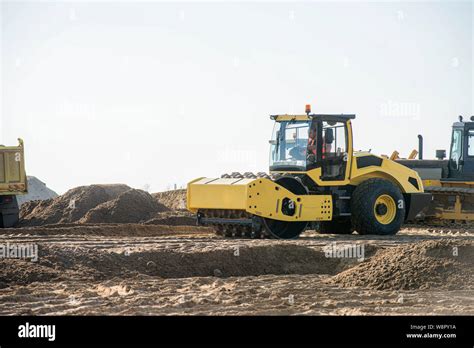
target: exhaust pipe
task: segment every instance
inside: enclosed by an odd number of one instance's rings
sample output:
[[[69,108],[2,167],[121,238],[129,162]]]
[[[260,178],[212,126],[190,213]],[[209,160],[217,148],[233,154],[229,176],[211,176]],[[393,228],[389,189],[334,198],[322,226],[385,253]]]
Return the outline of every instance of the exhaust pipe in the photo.
[[[420,133],[418,136],[419,143],[418,146],[418,156],[419,160],[422,160],[423,158],[423,137]]]

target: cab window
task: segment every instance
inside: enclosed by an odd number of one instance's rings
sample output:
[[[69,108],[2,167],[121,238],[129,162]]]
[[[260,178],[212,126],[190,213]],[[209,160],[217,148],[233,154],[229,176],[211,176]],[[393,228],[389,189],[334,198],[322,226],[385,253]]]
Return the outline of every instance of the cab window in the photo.
[[[451,150],[450,155],[451,163],[454,169],[458,169],[459,167],[459,161],[461,160],[462,156],[462,130],[457,129],[453,131],[453,136]]]
[[[473,157],[474,157],[474,129],[470,129],[468,135],[468,156]]]
[[[347,146],[348,148],[347,139],[347,132],[346,123],[342,121],[334,122],[328,122],[324,121],[322,124],[323,143],[322,148],[322,180],[341,180],[345,178],[347,159]]]

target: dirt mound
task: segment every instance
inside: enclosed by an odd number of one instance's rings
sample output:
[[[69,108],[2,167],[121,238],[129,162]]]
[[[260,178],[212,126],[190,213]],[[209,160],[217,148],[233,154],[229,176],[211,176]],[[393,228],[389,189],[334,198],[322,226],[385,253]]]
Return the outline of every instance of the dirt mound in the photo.
[[[20,219],[24,218],[29,216],[30,218],[35,214],[36,214],[44,209],[45,209],[52,203],[53,199],[48,199],[46,200],[35,200],[26,202],[21,205],[20,210]],[[37,208],[37,212],[33,213]]]
[[[117,184],[109,185],[94,185],[77,187],[54,199],[41,202],[33,202],[22,208],[19,226],[35,226],[59,223],[70,223],[79,221],[82,218],[92,209],[100,204],[116,198],[122,193],[131,189],[127,185]]]
[[[37,178],[33,176],[27,176],[28,184],[28,193],[25,195],[17,195],[18,204],[21,206],[27,202],[31,201],[42,200],[54,199],[54,198],[58,197],[58,194],[46,186],[46,184]]]
[[[474,242],[468,241],[458,241],[443,239],[435,241],[425,241],[420,243],[404,245],[380,250],[368,260],[331,278],[329,282],[345,287],[361,287],[379,290],[404,290],[438,288],[459,289],[470,287],[474,284]]]
[[[186,210],[186,196],[187,190],[183,189],[175,190],[155,193],[151,195],[160,203],[172,210]]]
[[[168,210],[168,208],[158,202],[148,193],[144,191],[135,189],[131,189],[120,194],[117,198],[100,204],[86,213],[84,217],[80,219],[79,223],[137,223],[146,221],[153,217],[156,213]]]
[[[45,282],[61,278],[60,277],[61,271],[25,260],[0,260],[0,289],[7,287],[10,284],[20,284],[22,285],[34,282]]]

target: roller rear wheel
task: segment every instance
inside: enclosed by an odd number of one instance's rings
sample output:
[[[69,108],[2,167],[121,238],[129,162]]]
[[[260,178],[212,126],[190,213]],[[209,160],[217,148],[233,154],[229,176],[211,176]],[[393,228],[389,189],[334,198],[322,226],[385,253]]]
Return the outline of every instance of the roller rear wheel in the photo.
[[[373,178],[359,184],[353,194],[351,201],[351,210],[354,228],[359,234],[392,235],[396,234],[400,229],[405,217],[405,204],[403,196],[399,188],[391,182],[385,179]]]

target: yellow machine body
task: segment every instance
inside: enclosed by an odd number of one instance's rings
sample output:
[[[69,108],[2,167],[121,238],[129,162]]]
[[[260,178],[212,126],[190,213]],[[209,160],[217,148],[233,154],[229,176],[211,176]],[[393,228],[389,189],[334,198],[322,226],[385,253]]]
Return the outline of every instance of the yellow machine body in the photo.
[[[432,203],[424,213],[429,219],[451,221],[474,221],[474,182],[470,181],[446,181],[427,179],[429,180],[423,180],[425,187],[433,194],[434,198]]]
[[[332,218],[332,195],[296,195],[289,191],[285,188],[266,178],[250,179],[233,179],[235,178],[221,179],[201,178],[192,182],[188,186],[188,209],[193,212],[197,212],[200,209],[214,209],[243,210],[253,215],[268,218],[284,221],[330,221]],[[280,209],[282,202],[287,197],[296,203],[296,213],[292,216],[284,215]]]

